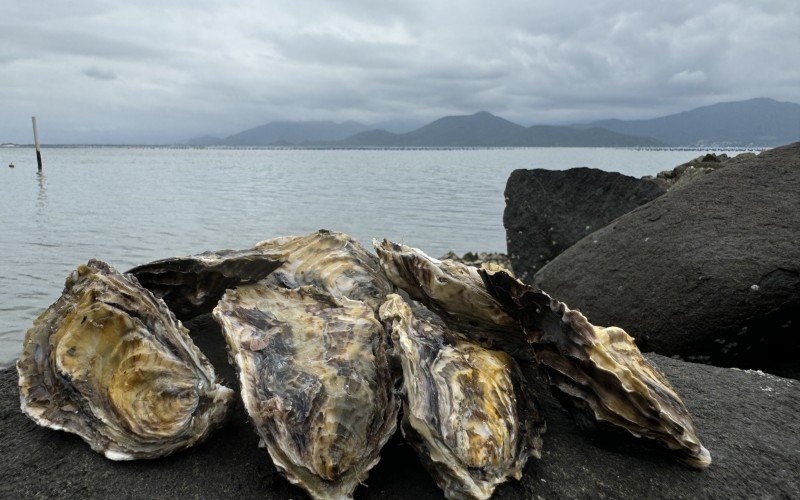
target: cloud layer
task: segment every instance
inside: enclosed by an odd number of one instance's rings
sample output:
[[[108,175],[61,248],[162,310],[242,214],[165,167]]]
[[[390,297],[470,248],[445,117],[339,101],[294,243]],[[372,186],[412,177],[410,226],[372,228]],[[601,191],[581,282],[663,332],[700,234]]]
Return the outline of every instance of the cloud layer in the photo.
[[[370,122],[402,118],[429,119],[444,115],[488,110],[524,124],[565,123],[611,117],[650,117],[721,101],[763,97],[800,102],[800,3],[795,1],[662,2],[612,0],[592,3],[572,1],[441,2],[305,1],[142,1],[115,4],[89,0],[75,4],[44,0],[36,2],[3,2],[0,8],[0,141],[30,142],[30,115],[37,114],[44,142],[170,142],[205,134],[228,134],[272,120],[351,119]]]

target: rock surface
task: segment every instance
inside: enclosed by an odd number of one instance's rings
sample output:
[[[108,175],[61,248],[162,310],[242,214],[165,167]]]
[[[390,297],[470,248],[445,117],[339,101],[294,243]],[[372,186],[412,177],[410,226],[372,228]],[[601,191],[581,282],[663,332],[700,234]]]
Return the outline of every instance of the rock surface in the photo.
[[[634,337],[642,350],[720,365],[756,368],[793,377],[800,375],[800,142],[733,163],[676,188],[579,241],[538,272],[533,281],[557,298],[585,313],[595,324],[620,326]]]
[[[543,387],[539,385],[539,397],[548,426],[542,460],[530,460],[521,482],[512,481],[499,487],[494,498],[665,498],[800,497],[800,420],[800,382],[757,373],[693,364],[653,355],[648,358],[663,370],[695,415],[695,423],[714,460],[708,471],[696,472],[678,464],[658,450],[643,448],[633,439],[580,432]],[[303,498],[305,494],[278,475],[265,450],[257,448],[258,439],[238,402],[230,422],[201,446],[167,458],[130,462],[112,462],[95,453],[76,436],[38,427],[20,413],[15,369],[0,372],[0,473],[0,498],[223,498]],[[441,498],[441,494],[412,451],[397,435],[384,449],[381,460],[355,498]],[[198,346],[207,354],[221,376],[234,385],[233,370],[226,365],[224,343],[217,326],[207,314],[187,323]]]
[[[626,176],[622,174],[589,168],[575,168],[561,171],[539,169],[527,170],[515,170],[508,179],[505,192],[506,204],[504,215],[508,253],[517,276],[524,281],[529,281],[537,270],[586,235],[606,225],[618,217],[659,196],[667,190],[664,183]]]
[[[714,171],[720,168],[738,163],[751,158],[755,156],[755,153],[742,153],[734,157],[729,157],[725,154],[716,154],[710,153],[691,160],[672,169],[658,173],[654,180],[662,184],[669,189],[673,188],[691,181],[703,175]],[[650,179],[650,177],[645,177],[645,179]]]

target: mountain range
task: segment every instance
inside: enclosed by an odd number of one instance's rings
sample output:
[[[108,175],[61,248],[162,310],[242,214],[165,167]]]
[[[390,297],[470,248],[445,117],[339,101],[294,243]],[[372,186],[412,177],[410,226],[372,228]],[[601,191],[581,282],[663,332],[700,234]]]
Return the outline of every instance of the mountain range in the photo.
[[[352,121],[340,123],[329,121],[273,122],[223,138],[203,137],[186,142],[191,145],[329,147],[338,148],[401,147],[542,147],[551,146],[574,147],[714,147],[743,147],[774,146],[800,140],[800,104],[758,98],[745,101],[719,103],[671,115],[645,120],[604,120],[569,126],[537,125],[526,127],[484,111],[469,115],[443,117],[416,129],[412,122],[387,122],[371,126]]]
[[[800,140],[800,104],[788,102],[780,102],[766,98],[757,98],[749,100],[714,104],[667,116],[645,120],[601,120],[584,126],[599,127],[623,134],[638,134],[653,137],[670,146],[776,146]]]

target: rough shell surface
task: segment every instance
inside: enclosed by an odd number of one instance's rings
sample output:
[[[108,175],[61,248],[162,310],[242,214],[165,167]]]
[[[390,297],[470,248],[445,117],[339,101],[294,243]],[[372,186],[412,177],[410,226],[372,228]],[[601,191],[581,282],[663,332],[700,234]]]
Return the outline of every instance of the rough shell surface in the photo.
[[[601,327],[593,325],[577,310],[570,310],[567,305],[501,271],[493,272],[482,270],[481,274],[490,293],[519,319],[539,365],[559,400],[569,409],[580,425],[588,426],[599,424],[625,430],[634,436],[651,439],[673,451],[680,460],[695,468],[706,468],[711,462],[710,452],[700,444],[689,410],[662,374],[644,358],[632,338],[622,329],[615,327]]]
[[[193,256],[168,258],[133,268],[128,273],[133,274],[143,286],[165,301],[173,313],[180,319],[184,320],[211,311],[227,289],[243,284],[254,283],[265,277],[283,263],[276,255],[265,255],[262,251],[251,250],[222,250],[214,252],[207,252]]]
[[[621,329],[614,327],[604,328],[591,325],[585,317],[540,290],[527,286],[498,267],[476,269],[451,261],[436,261],[417,249],[387,242],[376,245],[381,262],[391,280],[411,296],[429,303],[437,310],[444,310],[443,317],[450,324],[467,323],[476,327],[459,330],[479,340],[486,337],[518,358],[534,360],[545,374],[554,392],[583,427],[601,424],[626,431],[634,436],[652,439],[674,451],[681,460],[698,469],[710,465],[710,454],[700,443],[687,408],[662,375],[644,359],[632,338]],[[504,330],[490,330],[493,322]],[[509,327],[509,317],[518,325]]]
[[[519,479],[529,456],[540,457],[544,425],[535,402],[515,361],[506,353],[488,349],[438,325],[414,317],[410,308],[399,295],[392,294],[380,309],[380,316],[392,335],[394,356],[400,358],[404,380],[403,432],[448,498],[489,498],[497,485],[511,477]]]
[[[289,290],[267,282],[240,287],[227,293],[214,311],[215,318],[221,325],[239,374],[244,405],[275,464],[290,481],[302,487],[314,498],[350,498],[359,483],[366,479],[368,472],[378,461],[381,448],[395,431],[399,404],[394,394],[383,329],[373,310],[366,302],[337,297],[309,286]]]
[[[95,450],[114,460],[160,457],[191,446],[207,437],[223,420],[233,392],[217,383],[213,367],[192,342],[187,332],[162,302],[138,284],[135,278],[117,272],[105,263],[94,260],[81,266],[67,278],[63,295],[39,317],[26,335],[22,353],[17,363],[22,411],[40,425],[77,434]]]
[[[347,299],[366,302],[376,313],[388,294],[392,292],[392,285],[384,273],[377,258],[366,250],[360,243],[344,233],[321,230],[306,236],[284,237],[264,241],[254,246],[257,250],[273,256],[285,263],[270,276],[269,280],[286,288],[294,288],[306,285],[311,285],[332,295],[336,300]]]
[[[263,241],[246,250],[222,250],[185,257],[168,258],[133,268],[128,272],[134,274],[142,285],[164,300],[179,319],[186,319],[211,311],[225,292],[239,285],[256,283],[268,277],[282,286],[292,288],[304,285],[313,285],[320,289],[329,291],[333,296],[365,301],[376,311],[392,288],[375,256],[366,251],[356,240],[343,233],[321,230],[305,236],[286,236]]]
[[[390,280],[413,299],[421,302],[441,317],[453,330],[465,333],[493,348],[501,348],[521,359],[528,357],[529,349],[516,320],[487,292],[477,268],[451,260],[440,260],[430,257],[418,249],[384,240],[373,242],[384,271]],[[495,270],[504,269],[496,264],[488,264],[485,268]]]

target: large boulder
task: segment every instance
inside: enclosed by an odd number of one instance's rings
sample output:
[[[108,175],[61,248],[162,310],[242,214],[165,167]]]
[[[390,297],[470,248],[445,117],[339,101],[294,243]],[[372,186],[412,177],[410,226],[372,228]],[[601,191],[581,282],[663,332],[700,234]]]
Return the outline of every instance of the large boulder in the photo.
[[[506,205],[504,216],[508,253],[516,274],[523,280],[529,280],[545,264],[586,235],[606,225],[616,218],[661,195],[666,191],[666,183],[648,179],[639,179],[621,174],[590,168],[575,168],[562,171],[539,169],[513,171],[508,180],[505,191]]]
[[[570,306],[582,310],[596,324],[621,326],[634,336],[642,349],[725,366],[753,367],[792,377],[800,376],[800,143],[765,151],[759,155],[733,163],[674,188],[655,200],[630,212],[578,242],[539,271],[534,278],[535,283]]]
[[[507,483],[498,488],[495,498],[665,498],[800,497],[800,419],[800,382],[757,373],[693,364],[653,355],[648,357],[667,375],[692,411],[703,443],[712,452],[713,464],[702,473],[687,468],[657,449],[652,449],[629,437],[581,432],[542,385],[533,377],[547,423],[542,460],[530,460],[521,480]],[[281,477],[262,448],[239,402],[235,406],[231,420],[204,444],[167,458],[129,462],[111,462],[95,452],[74,435],[38,427],[20,412],[16,370],[0,371],[0,498],[254,498],[304,498],[304,493]],[[356,498],[441,498],[441,494],[413,452],[398,434],[384,449],[380,463],[372,470],[364,488],[357,489]],[[236,384],[231,370],[225,366],[224,342],[218,328],[208,315],[187,323],[193,337],[233,388]]]
[[[663,171],[657,174],[655,178],[647,177],[661,183],[666,187],[670,189],[691,181],[701,176],[714,171],[725,166],[735,164],[755,156],[755,153],[740,153],[735,157],[729,157],[724,153],[719,155],[711,153],[703,155],[678,166],[670,170]]]

